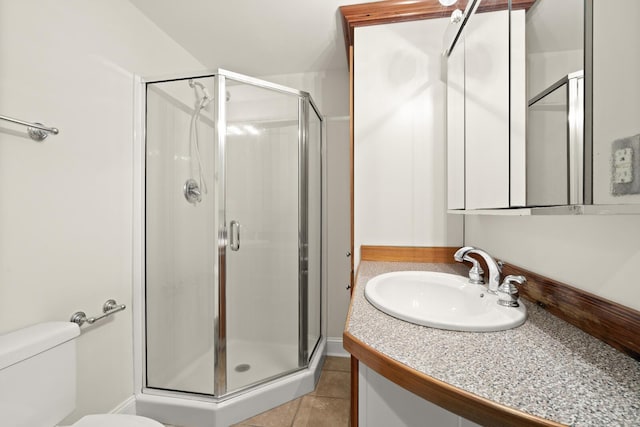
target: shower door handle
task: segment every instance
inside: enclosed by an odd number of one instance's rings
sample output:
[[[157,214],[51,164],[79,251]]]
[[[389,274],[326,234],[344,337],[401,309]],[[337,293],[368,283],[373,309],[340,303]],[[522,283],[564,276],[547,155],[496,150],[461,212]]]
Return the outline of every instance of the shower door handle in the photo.
[[[233,220],[230,224],[230,249],[233,251],[238,251],[240,248],[240,225],[238,221]]]

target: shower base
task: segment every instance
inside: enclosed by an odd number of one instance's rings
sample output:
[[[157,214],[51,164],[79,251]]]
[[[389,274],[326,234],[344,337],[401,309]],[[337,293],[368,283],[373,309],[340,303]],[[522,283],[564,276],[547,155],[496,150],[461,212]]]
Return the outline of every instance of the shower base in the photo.
[[[231,391],[237,390],[251,384],[279,375],[279,374],[297,369],[298,363],[297,350],[297,346],[289,346],[267,343],[259,344],[243,341],[229,341],[227,347],[228,350],[227,389]]]
[[[145,389],[136,395],[136,414],[149,417],[167,424],[184,425],[191,427],[225,427],[275,407],[313,391],[319,378],[327,342],[323,339],[318,346],[308,367],[304,369],[247,389],[222,400],[196,394],[150,389]],[[292,369],[297,363],[296,351],[273,345],[260,345],[258,350],[254,344],[238,342],[228,344],[229,360],[236,364],[230,365],[228,383],[228,389],[232,391]],[[207,392],[197,391],[195,393],[211,393],[213,352],[202,356],[186,369],[171,385],[189,384],[192,390],[208,390]],[[239,373],[233,368],[242,364],[250,365],[250,369]],[[292,354],[296,356],[292,361]]]
[[[227,344],[227,391],[232,392],[247,386],[297,369],[298,364],[297,351],[297,346],[235,340],[229,340]],[[207,394],[213,394],[214,374],[213,368],[214,360],[214,349],[210,349],[177,375],[162,388],[166,389]]]

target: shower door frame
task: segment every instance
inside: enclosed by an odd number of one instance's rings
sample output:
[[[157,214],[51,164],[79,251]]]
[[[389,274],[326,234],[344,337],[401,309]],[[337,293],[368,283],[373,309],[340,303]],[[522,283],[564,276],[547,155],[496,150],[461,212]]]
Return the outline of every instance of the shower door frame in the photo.
[[[141,375],[136,376],[136,389],[169,396],[202,396],[217,402],[221,402],[281,377],[300,371],[310,365],[312,357],[324,339],[324,291],[323,256],[324,250],[323,237],[320,241],[320,258],[319,335],[312,349],[308,348],[308,177],[308,138],[309,114],[316,114],[320,122],[320,171],[324,170],[324,118],[309,93],[226,70],[218,69],[210,72],[174,75],[160,78],[135,78],[140,85],[136,98],[140,114],[136,119],[136,128],[140,130],[141,145],[135,156],[142,165],[140,176],[135,177],[140,184],[139,199],[141,204],[138,221],[141,225],[141,235],[135,237],[139,247],[134,244],[134,252],[141,254],[139,269],[135,268],[134,275],[141,285],[141,301],[133,306],[139,308],[140,317],[134,324],[134,334],[139,337],[140,348],[136,345],[141,363]],[[224,213],[219,217],[218,242],[218,274],[213,285],[214,296],[217,301],[214,311],[215,324],[213,329],[215,353],[213,395],[187,391],[173,390],[149,386],[147,382],[146,302],[145,298],[146,278],[146,252],[145,248],[146,234],[146,122],[146,92],[148,84],[201,78],[214,78],[215,129],[214,138],[216,156],[215,163],[221,182],[216,195],[217,210]],[[298,97],[298,156],[299,172],[298,275],[298,368],[242,387],[227,394],[226,373],[227,368],[226,329],[226,248],[228,242],[228,228],[226,222],[226,82],[227,78],[237,82],[296,96]],[[322,230],[324,223],[324,211],[322,191],[324,187],[324,179],[320,177],[321,201],[320,225]]]

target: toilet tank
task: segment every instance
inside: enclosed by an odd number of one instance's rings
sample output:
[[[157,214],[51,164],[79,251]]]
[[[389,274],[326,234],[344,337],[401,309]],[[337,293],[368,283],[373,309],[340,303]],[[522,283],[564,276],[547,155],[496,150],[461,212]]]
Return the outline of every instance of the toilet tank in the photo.
[[[78,324],[69,322],[46,322],[4,334],[0,336],[0,425],[15,427],[53,427],[73,411],[76,399],[76,362],[75,339],[80,333]]]

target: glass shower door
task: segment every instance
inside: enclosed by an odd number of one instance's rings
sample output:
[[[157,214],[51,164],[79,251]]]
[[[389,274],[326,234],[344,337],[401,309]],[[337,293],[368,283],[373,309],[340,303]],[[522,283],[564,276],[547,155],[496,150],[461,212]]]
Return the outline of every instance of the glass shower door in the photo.
[[[220,279],[220,319],[226,319],[219,329],[219,340],[227,357],[220,360],[216,369],[217,394],[229,393],[299,368],[299,301],[301,230],[301,163],[299,121],[299,98],[297,94],[271,88],[265,83],[248,82],[218,75],[217,91],[225,94],[226,102],[219,107],[218,122],[225,125],[219,127],[218,172],[224,171],[218,187],[220,227],[219,249],[221,270]]]

